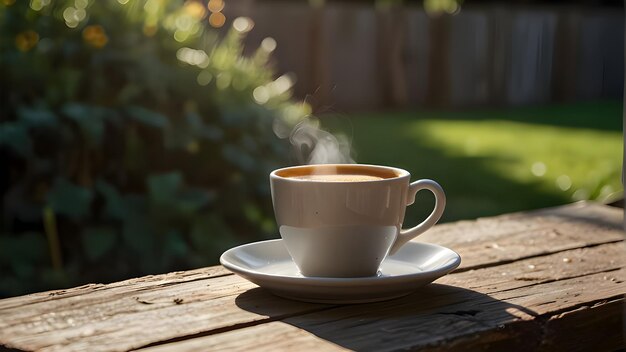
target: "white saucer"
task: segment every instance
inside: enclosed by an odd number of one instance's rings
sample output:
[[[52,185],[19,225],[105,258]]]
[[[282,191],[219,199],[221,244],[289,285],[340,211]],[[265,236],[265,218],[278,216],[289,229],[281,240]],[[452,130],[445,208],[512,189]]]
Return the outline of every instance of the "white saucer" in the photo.
[[[448,273],[459,266],[461,259],[457,253],[447,248],[438,245],[414,242],[407,243],[395,254],[386,258],[381,265],[378,276],[357,278],[338,278],[306,277],[302,276],[284,246],[281,239],[251,243],[233,248],[223,253],[219,261],[224,267],[281,297],[308,302],[341,304],[350,303],[362,303],[386,300],[404,296]]]

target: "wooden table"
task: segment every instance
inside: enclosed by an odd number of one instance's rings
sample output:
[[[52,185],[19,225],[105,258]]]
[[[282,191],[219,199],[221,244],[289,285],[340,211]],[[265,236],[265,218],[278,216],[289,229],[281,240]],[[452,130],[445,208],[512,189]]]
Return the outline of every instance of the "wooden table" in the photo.
[[[106,285],[96,284],[0,300],[0,345],[19,350],[41,350],[84,351],[141,349],[146,351],[233,350],[396,350],[400,349],[455,350],[485,349],[498,350],[613,350],[624,346],[624,307],[626,252],[624,241],[622,209],[591,203],[579,203],[561,207],[441,225],[428,232],[419,240],[441,244],[460,252],[464,262],[455,272],[404,298],[371,304],[351,305],[309,304],[278,298],[218,266],[139,278]]]

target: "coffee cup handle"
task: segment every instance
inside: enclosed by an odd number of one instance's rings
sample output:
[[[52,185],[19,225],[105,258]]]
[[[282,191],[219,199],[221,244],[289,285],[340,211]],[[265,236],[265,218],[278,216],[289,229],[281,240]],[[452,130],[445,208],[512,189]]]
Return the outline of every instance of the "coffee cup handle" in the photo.
[[[407,206],[414,203],[416,194],[421,190],[429,190],[435,195],[435,207],[431,213],[423,222],[412,228],[404,230],[405,229],[400,230],[399,234],[391,248],[389,253],[390,255],[396,253],[403,245],[423,233],[431,227],[436,224],[443,214],[446,203],[446,198],[443,188],[436,182],[429,179],[421,179],[410,184],[409,187],[407,197]]]

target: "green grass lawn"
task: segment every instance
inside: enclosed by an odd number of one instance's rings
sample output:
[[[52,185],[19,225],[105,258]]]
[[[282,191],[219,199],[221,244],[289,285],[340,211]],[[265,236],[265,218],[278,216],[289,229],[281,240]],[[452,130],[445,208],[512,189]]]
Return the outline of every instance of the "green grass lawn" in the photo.
[[[446,189],[448,203],[443,221],[466,219],[563,204],[585,199],[605,201],[617,195],[623,188],[621,182],[622,136],[622,103],[604,102],[600,103],[513,109],[447,112],[395,112],[321,116],[323,126],[333,131],[344,133],[352,140],[356,162],[397,166],[411,171],[413,179],[433,178]],[[405,225],[416,224],[432,208],[433,199],[430,194],[418,194],[419,201],[409,209]]]

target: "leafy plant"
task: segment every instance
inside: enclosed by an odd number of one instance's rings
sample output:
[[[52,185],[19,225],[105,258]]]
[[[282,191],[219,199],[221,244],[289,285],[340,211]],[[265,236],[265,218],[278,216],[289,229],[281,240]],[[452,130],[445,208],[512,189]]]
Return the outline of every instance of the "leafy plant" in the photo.
[[[243,56],[242,39],[253,24],[247,18],[236,19],[232,29],[221,35],[207,25],[208,8],[200,1],[164,0],[104,1],[82,0],[44,0],[18,1],[4,0],[0,6],[0,157],[6,177],[1,179],[2,203],[0,230],[0,295],[9,295],[90,281],[107,281],[138,275],[213,264],[224,249],[235,244],[273,235],[275,231],[266,174],[287,161],[287,145],[272,132],[278,126],[290,126],[309,113],[307,105],[291,102],[289,76],[275,78],[269,60],[273,45],[262,45],[251,57]]]

